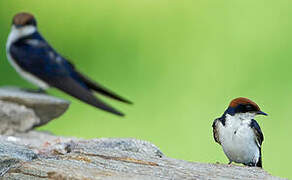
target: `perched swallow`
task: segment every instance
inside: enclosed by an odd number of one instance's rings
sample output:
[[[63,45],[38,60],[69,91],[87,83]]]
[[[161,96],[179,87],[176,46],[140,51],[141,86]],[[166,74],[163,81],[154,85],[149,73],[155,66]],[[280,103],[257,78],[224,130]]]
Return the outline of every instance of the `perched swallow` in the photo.
[[[225,154],[229,160],[229,164],[233,163],[231,162],[241,163],[247,166],[253,166],[262,167],[262,159],[261,148],[264,137],[259,125],[254,119],[256,115],[263,115],[267,116],[267,114],[261,111],[258,105],[252,101],[246,98],[241,97],[235,99],[231,101],[230,105],[221,117],[216,119],[213,123],[213,136],[215,141],[221,145]]]
[[[118,115],[123,116],[123,114],[105,103],[93,95],[94,91],[109,97],[125,103],[131,104],[131,102],[119,96],[93,81],[78,71],[74,66],[74,65],[55,51],[40,34],[37,29],[37,22],[33,15],[29,13],[19,13],[14,16],[12,24],[12,28],[7,41],[6,48],[8,60],[20,75],[27,80],[36,85],[41,89],[44,90],[50,87],[54,87],[88,104],[109,112]]]

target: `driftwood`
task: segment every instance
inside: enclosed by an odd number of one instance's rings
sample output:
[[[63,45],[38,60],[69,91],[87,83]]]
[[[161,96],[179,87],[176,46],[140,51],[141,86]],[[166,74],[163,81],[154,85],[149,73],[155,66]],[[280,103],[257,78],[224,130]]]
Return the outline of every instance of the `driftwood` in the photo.
[[[47,179],[66,180],[64,179],[81,180],[99,179],[114,180],[126,179],[135,180],[171,180],[194,179],[243,179],[247,180],[272,179],[281,179],[272,176],[262,169],[254,167],[247,167],[235,165],[199,163],[173,159],[165,156],[156,146],[144,141],[133,139],[116,139],[106,138],[87,140],[71,138],[56,137],[46,133],[32,131],[25,134],[18,134],[14,136],[1,136],[0,141],[0,173],[3,179],[27,179],[42,180]]]

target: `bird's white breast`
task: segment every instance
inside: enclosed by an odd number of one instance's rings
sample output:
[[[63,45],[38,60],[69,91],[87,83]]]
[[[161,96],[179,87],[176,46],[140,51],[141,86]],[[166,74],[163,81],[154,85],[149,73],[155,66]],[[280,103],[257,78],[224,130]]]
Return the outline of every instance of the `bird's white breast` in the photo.
[[[259,156],[259,149],[255,141],[255,135],[250,125],[253,115],[244,113],[240,113],[233,116],[227,114],[226,116],[225,127],[220,123],[218,128],[220,141],[224,152],[229,159],[231,161],[239,163],[251,163],[249,162],[257,163]]]

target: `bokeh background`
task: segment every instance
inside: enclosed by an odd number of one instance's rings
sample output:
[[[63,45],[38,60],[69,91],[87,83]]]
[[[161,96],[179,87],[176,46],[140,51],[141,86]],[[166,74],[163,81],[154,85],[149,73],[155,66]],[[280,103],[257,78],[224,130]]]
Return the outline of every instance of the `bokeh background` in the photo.
[[[53,0],[47,1],[25,0],[0,0],[0,7],[0,85],[13,85],[32,88],[33,86],[21,78],[8,63],[5,51],[5,43],[10,30],[11,20],[14,14],[21,11],[28,11],[36,15],[40,31],[56,50],[76,64],[78,68],[92,78],[120,94],[132,100],[135,104],[131,106],[105,99],[111,104],[127,114],[126,118],[120,118],[93,108],[76,100],[61,92],[53,89],[48,93],[72,101],[70,109],[61,117],[39,129],[50,131],[58,135],[73,136],[85,138],[110,137],[130,137],[147,140],[157,145],[168,156],[186,160],[212,163],[219,162],[224,163],[228,162],[220,146],[213,141],[211,125],[214,119],[221,116],[231,99],[241,96],[250,98],[259,104],[263,111],[268,113],[269,117],[257,117],[265,136],[263,147],[263,161],[264,169],[276,176],[292,178],[291,164],[292,88],[292,20],[292,0],[247,0],[243,1],[233,0],[214,1],[210,0],[182,0],[178,1],[160,0],[125,0],[121,1],[107,0],[101,1],[81,0]]]

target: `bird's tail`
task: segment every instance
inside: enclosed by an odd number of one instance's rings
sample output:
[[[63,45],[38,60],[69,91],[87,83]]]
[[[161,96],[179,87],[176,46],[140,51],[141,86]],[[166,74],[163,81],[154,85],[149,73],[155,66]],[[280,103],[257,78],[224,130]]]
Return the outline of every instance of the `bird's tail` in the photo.
[[[120,96],[115,93],[114,93],[106,88],[95,82],[94,82],[87,77],[76,71],[77,75],[78,73],[79,78],[81,78],[82,82],[84,82],[88,88],[100,93],[108,97],[112,98],[121,102],[127,103],[128,104],[132,104],[132,102]]]
[[[86,103],[108,112],[121,116],[123,116],[125,115],[112,107],[108,105],[101,100],[94,96],[90,91],[79,84],[74,80],[71,78],[66,78],[60,79],[60,78],[51,82],[51,85],[61,90],[78,99]]]

